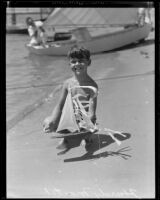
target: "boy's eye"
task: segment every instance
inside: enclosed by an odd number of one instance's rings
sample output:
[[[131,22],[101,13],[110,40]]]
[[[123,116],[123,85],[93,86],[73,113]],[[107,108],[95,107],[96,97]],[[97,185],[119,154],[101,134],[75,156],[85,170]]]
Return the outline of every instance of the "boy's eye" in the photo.
[[[86,62],[84,60],[80,60],[78,61],[70,61],[70,64],[76,64],[78,62],[80,64],[84,64]]]
[[[69,63],[74,64],[76,63],[76,61],[72,61]]]

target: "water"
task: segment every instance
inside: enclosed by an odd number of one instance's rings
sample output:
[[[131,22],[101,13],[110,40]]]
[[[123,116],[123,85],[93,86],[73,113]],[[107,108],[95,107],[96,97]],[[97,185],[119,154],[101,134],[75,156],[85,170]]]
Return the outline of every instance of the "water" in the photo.
[[[53,90],[61,83],[67,78],[69,78],[71,74],[70,75],[69,67],[66,67],[67,62],[65,57],[43,56],[34,55],[29,53],[25,46],[29,39],[27,35],[7,35],[6,38],[6,103],[7,125],[10,127],[16,123],[16,121],[20,120],[25,114],[27,110],[34,106],[35,103],[41,99],[45,98],[49,91]],[[14,122],[12,125],[10,126],[10,122]]]

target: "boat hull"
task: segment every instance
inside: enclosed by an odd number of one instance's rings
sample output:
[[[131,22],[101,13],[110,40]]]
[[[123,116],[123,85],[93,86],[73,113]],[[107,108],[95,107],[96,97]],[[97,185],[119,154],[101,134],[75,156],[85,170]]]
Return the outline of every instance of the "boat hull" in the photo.
[[[56,42],[53,45],[55,46],[51,46],[47,48],[40,47],[26,46],[31,53],[42,55],[58,55],[62,56],[63,55],[67,55],[68,52],[73,45],[78,44],[84,46],[88,49],[89,49],[92,54],[107,51],[113,50],[130,44],[146,38],[147,38],[151,30],[151,25],[149,24],[145,24],[144,26],[140,27],[132,27],[128,28],[115,32],[92,37],[91,40],[85,41],[75,41],[71,40]]]

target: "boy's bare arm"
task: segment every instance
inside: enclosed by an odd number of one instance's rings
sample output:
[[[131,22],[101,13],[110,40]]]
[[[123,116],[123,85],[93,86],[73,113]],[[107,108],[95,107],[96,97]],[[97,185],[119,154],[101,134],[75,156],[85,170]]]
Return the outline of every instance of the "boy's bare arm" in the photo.
[[[96,115],[97,101],[97,96],[94,98],[92,98],[92,102],[89,109],[90,117],[91,121],[94,123],[96,123]],[[98,91],[98,86],[96,82],[92,79],[91,80],[92,84],[91,85],[97,89],[97,93]]]
[[[97,102],[97,98],[96,96],[93,100],[92,98],[92,102],[89,109],[90,117],[91,120],[94,124],[96,121],[96,114]]]

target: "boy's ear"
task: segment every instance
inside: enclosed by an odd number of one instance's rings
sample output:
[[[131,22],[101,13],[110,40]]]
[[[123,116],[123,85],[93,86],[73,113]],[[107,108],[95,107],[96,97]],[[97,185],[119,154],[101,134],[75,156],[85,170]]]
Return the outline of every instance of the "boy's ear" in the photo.
[[[88,62],[88,66],[92,65],[91,64],[91,59],[89,59]]]

